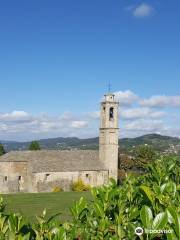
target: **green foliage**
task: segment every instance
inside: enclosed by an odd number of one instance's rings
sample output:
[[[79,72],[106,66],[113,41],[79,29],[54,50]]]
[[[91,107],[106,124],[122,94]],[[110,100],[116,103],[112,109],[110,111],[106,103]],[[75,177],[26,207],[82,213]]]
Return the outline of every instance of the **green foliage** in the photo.
[[[53,192],[62,192],[63,190],[61,187],[57,186],[55,186],[52,191]]]
[[[4,153],[5,155],[5,150],[3,145],[0,143],[0,155],[1,157]]]
[[[5,209],[5,205],[3,201],[3,200],[2,196],[0,199],[0,212],[3,212]]]
[[[29,150],[33,150],[31,151],[37,150],[41,150],[40,145],[37,141],[32,141],[29,147]]]
[[[153,161],[151,160],[155,160],[156,156],[156,154],[152,147],[148,145],[141,145],[137,147],[134,150],[134,154],[136,161],[143,163],[147,163]]]
[[[33,230],[35,232],[36,238],[38,240],[51,239],[55,239],[56,232],[57,234],[59,230],[58,225],[55,221],[53,223],[53,221],[56,217],[60,215],[60,213],[58,213],[53,216],[49,218],[46,218],[46,209],[45,209],[42,214],[41,216],[36,216],[37,220],[37,224],[35,226]]]
[[[78,179],[78,180],[72,183],[72,190],[78,192],[86,191],[90,190],[90,185],[85,184],[82,179]]]
[[[134,160],[134,158],[126,154],[119,154],[118,159],[119,159],[118,164],[118,168],[121,172],[122,168],[123,170],[127,170],[132,168],[134,167],[138,167],[138,166]]]
[[[180,190],[180,165],[178,159],[170,157],[161,158],[146,167],[146,174],[138,177],[128,176],[119,187],[113,179],[108,185],[101,187],[91,189],[92,199],[91,203],[82,197],[71,207],[72,220],[63,223],[55,217],[59,216],[59,213],[49,218],[46,217],[46,210],[44,210],[41,216],[37,216],[37,223],[29,226],[19,214],[12,214],[8,215],[4,214],[4,205],[1,199],[0,224],[0,239],[27,240],[116,240],[155,240],[159,239],[166,240],[176,240],[180,239],[180,206],[179,208],[180,196],[179,192]],[[143,235],[139,236],[135,235],[135,229],[140,226],[144,231]]]

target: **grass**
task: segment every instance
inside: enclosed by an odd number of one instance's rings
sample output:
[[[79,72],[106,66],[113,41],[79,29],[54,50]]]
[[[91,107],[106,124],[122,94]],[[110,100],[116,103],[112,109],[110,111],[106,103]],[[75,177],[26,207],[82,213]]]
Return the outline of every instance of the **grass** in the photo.
[[[67,220],[71,218],[70,210],[69,209],[73,204],[76,201],[82,196],[90,200],[90,192],[61,192],[57,193],[26,193],[10,194],[6,194],[2,195],[5,205],[6,203],[6,208],[5,212],[8,213],[19,213],[23,215],[27,220],[31,222],[35,222],[36,217],[34,216],[42,214],[42,211],[46,208],[47,212],[47,216],[51,216],[56,213],[61,212],[60,218],[62,221]]]

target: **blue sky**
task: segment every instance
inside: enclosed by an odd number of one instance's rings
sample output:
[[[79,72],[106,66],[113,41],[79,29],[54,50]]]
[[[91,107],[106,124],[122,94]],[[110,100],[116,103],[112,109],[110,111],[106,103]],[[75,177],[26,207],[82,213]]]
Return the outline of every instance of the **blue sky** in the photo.
[[[25,140],[37,138],[60,136],[70,136],[89,137],[98,135],[98,111],[100,98],[107,90],[107,85],[110,80],[112,89],[120,99],[120,137],[141,135],[146,133],[157,132],[164,134],[180,136],[180,130],[178,124],[180,117],[180,99],[179,95],[180,69],[180,17],[179,12],[180,4],[178,0],[170,1],[150,0],[152,1],[104,0],[93,1],[76,0],[52,1],[48,0],[14,1],[1,1],[0,6],[0,86],[1,90],[0,99],[0,139]],[[130,103],[124,105],[122,97],[128,98]],[[154,116],[147,119],[142,113],[144,112]],[[145,127],[138,130],[139,125]]]

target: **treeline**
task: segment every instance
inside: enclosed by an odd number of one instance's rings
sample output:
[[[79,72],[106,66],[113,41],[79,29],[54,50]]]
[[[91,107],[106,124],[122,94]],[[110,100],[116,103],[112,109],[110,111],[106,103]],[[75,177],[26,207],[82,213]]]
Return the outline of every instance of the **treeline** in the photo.
[[[38,141],[32,141],[29,145],[28,150],[32,150],[30,151],[37,150],[41,150],[41,149],[40,145]],[[1,142],[0,144],[0,156],[4,155],[6,153],[5,148]]]

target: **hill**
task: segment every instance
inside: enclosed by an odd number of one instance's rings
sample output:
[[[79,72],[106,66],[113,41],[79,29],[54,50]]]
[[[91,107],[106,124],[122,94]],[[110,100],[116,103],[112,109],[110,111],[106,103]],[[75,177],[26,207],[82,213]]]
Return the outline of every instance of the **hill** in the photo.
[[[140,145],[145,144],[151,145],[155,150],[160,151],[164,151],[168,149],[173,145],[175,146],[180,145],[180,139],[175,137],[165,136],[164,136],[157,134],[149,134],[147,135],[146,135],[134,138],[127,138],[119,139],[119,141],[121,152],[125,152],[126,153],[132,150],[133,147],[136,146]],[[59,149],[63,150],[68,149],[98,149],[98,145],[99,139],[98,137],[95,138],[81,139],[74,137],[62,138],[64,137],[58,137],[60,138],[56,138],[42,139],[37,141],[40,143],[42,149]],[[4,140],[0,141],[4,146],[7,152],[9,151],[16,150],[27,150],[29,146],[30,142],[24,142],[6,141],[2,141]]]
[[[42,149],[59,149],[63,150],[68,149],[98,149],[98,143],[99,139],[97,138],[81,139],[74,137],[70,137],[66,138],[58,137],[60,138],[56,138],[42,139],[38,140],[39,143]],[[0,141],[4,146],[6,151],[8,152],[14,150],[27,150],[30,144],[30,142],[24,142],[6,141],[0,140]]]
[[[123,152],[128,152],[135,146],[146,144],[151,145],[154,149],[158,151],[163,152],[167,150],[172,148],[173,146],[175,147],[178,145],[180,145],[180,139],[176,137],[164,136],[157,134],[148,134],[146,135],[134,138],[128,138],[120,139],[120,147]]]

